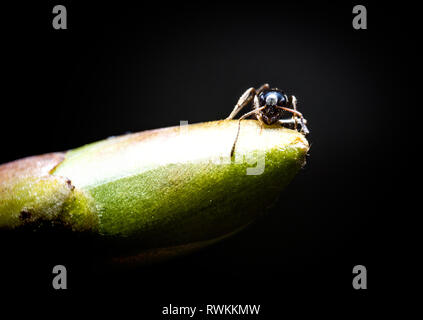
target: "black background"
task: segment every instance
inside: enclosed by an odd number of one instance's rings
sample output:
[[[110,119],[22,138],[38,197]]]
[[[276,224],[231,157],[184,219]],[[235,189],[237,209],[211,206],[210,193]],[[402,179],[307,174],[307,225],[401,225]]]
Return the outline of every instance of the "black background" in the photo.
[[[396,107],[411,80],[401,75],[409,66],[403,50],[413,51],[414,43],[405,40],[408,35],[401,31],[402,15],[388,6],[366,5],[368,12],[368,30],[354,30],[352,24],[354,3],[343,4],[290,2],[195,4],[88,3],[61,1],[68,10],[68,30],[54,30],[52,9],[57,3],[22,5],[3,11],[8,25],[3,31],[3,79],[0,134],[2,138],[0,163],[31,155],[70,149],[110,136],[179,124],[180,119],[192,123],[221,119],[227,116],[245,89],[267,82],[297,96],[300,110],[309,121],[311,149],[307,165],[297,176],[268,216],[260,220],[244,232],[200,252],[159,265],[129,269],[99,269],[93,264],[90,251],[75,252],[73,245],[43,239],[40,245],[49,248],[25,248],[26,237],[3,243],[2,279],[3,289],[21,294],[32,291],[50,303],[68,303],[66,311],[88,306],[97,296],[104,302],[93,309],[109,312],[115,308],[122,312],[135,311],[139,318],[149,319],[160,315],[163,306],[170,304],[203,306],[207,304],[262,304],[262,317],[271,319],[291,308],[299,313],[345,307],[340,315],[372,305],[389,285],[386,275],[390,264],[387,245],[391,240],[385,229],[390,209],[395,206],[394,181],[398,174],[393,165],[395,132],[399,127],[397,116],[407,117]],[[68,268],[68,290],[60,292],[51,289],[52,266],[64,263]],[[352,267],[359,264],[366,265],[368,272],[368,291],[358,291],[352,288]]]

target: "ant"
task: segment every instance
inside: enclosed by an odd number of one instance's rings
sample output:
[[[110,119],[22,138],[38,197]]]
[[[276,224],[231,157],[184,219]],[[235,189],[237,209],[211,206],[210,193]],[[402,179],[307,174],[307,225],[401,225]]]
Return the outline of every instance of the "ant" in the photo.
[[[240,131],[240,124],[243,119],[254,115],[257,120],[262,124],[271,125],[277,122],[284,124],[294,124],[294,128],[297,129],[298,121],[301,126],[301,132],[308,135],[309,131],[306,125],[307,121],[300,112],[296,109],[297,100],[294,95],[289,97],[282,91],[276,88],[270,88],[269,84],[263,84],[259,89],[251,88],[247,89],[239,99],[232,112],[225,120],[231,120],[246,106],[253,100],[253,110],[248,112],[239,118],[237,134],[231,151],[231,157],[233,156]],[[288,119],[281,119],[288,112],[292,114],[292,118]]]

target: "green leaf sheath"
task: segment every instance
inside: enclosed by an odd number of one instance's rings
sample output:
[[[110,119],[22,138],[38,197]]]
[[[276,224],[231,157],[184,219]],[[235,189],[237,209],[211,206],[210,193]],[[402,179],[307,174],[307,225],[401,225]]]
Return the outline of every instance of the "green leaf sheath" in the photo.
[[[22,159],[0,166],[0,228],[16,228],[27,225],[37,228],[39,224],[61,225],[78,232],[91,232],[99,237],[153,257],[174,255],[215,241],[233,233],[247,225],[277,199],[281,192],[304,164],[309,145],[302,133],[277,126],[263,127],[255,120],[246,120],[242,122],[234,157],[229,157],[237,130],[238,122],[225,120],[153,130],[111,138],[63,153],[56,153]],[[258,174],[246,174],[259,163],[264,163],[264,170],[257,170]]]

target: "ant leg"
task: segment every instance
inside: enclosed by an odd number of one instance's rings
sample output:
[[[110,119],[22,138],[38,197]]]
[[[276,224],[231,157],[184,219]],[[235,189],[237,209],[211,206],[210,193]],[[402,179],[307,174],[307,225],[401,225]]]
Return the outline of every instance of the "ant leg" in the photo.
[[[253,87],[246,90],[242,96],[239,99],[232,112],[231,113],[225,120],[230,120],[234,118],[244,107],[250,103],[252,99],[263,91],[269,89],[269,84],[265,83],[267,84],[264,84],[257,90]]]
[[[266,83],[264,84],[260,87],[259,88],[257,91],[257,95],[261,93],[262,91],[267,90],[270,88],[269,84]]]
[[[238,125],[237,132],[231,151],[230,156],[232,157],[234,153],[236,144],[239,136],[240,129],[240,125],[241,121],[249,116],[254,115],[252,114],[257,114],[257,113],[265,108],[265,106],[257,109],[255,109],[245,114],[238,119]]]
[[[260,126],[260,135],[262,134],[263,126],[264,121],[263,120],[259,112],[258,114],[257,112],[256,117],[259,122]]]
[[[262,110],[262,109],[259,104],[258,95],[256,95],[255,94],[253,103],[254,109],[258,110],[258,109]],[[264,123],[261,115],[259,111],[257,114],[256,112],[256,117],[259,122],[260,126],[260,134],[262,133],[263,127],[263,123]],[[268,84],[264,84],[259,90],[260,90],[269,86]]]
[[[292,95],[292,96],[289,97],[289,101],[290,105],[292,105],[294,110],[297,111],[297,106],[296,108],[297,101],[296,97]],[[294,122],[294,127],[296,131],[297,128],[297,119],[296,115],[293,116]]]
[[[230,120],[234,118],[246,105],[248,105],[256,94],[256,90],[253,87],[246,90],[239,99],[232,112],[231,113],[225,120]]]
[[[282,119],[278,121],[281,124],[294,124],[298,121],[295,119],[294,118],[294,117],[290,119]],[[305,125],[306,123],[307,125],[307,120],[305,119],[303,119]]]
[[[306,125],[307,124],[307,120],[301,115],[301,117],[300,119],[302,128],[300,129],[306,134],[310,133]],[[290,97],[291,103],[295,111],[297,111],[297,106],[296,108],[297,102],[297,100],[295,96],[292,96]],[[296,116],[295,118],[294,116],[295,121],[297,120]]]
[[[301,126],[301,130],[304,134],[308,134],[310,132],[305,124],[304,120],[305,120],[303,116],[299,111],[284,107],[277,107],[277,108],[290,112],[295,115],[298,115],[300,118]]]

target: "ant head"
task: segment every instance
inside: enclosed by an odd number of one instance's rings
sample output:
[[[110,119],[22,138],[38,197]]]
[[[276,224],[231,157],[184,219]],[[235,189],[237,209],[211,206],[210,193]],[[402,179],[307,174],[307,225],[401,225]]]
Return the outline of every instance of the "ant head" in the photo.
[[[279,106],[284,107],[286,106],[288,102],[288,98],[287,97],[281,90],[277,89],[270,89],[264,91],[260,93],[258,98],[260,106]]]

